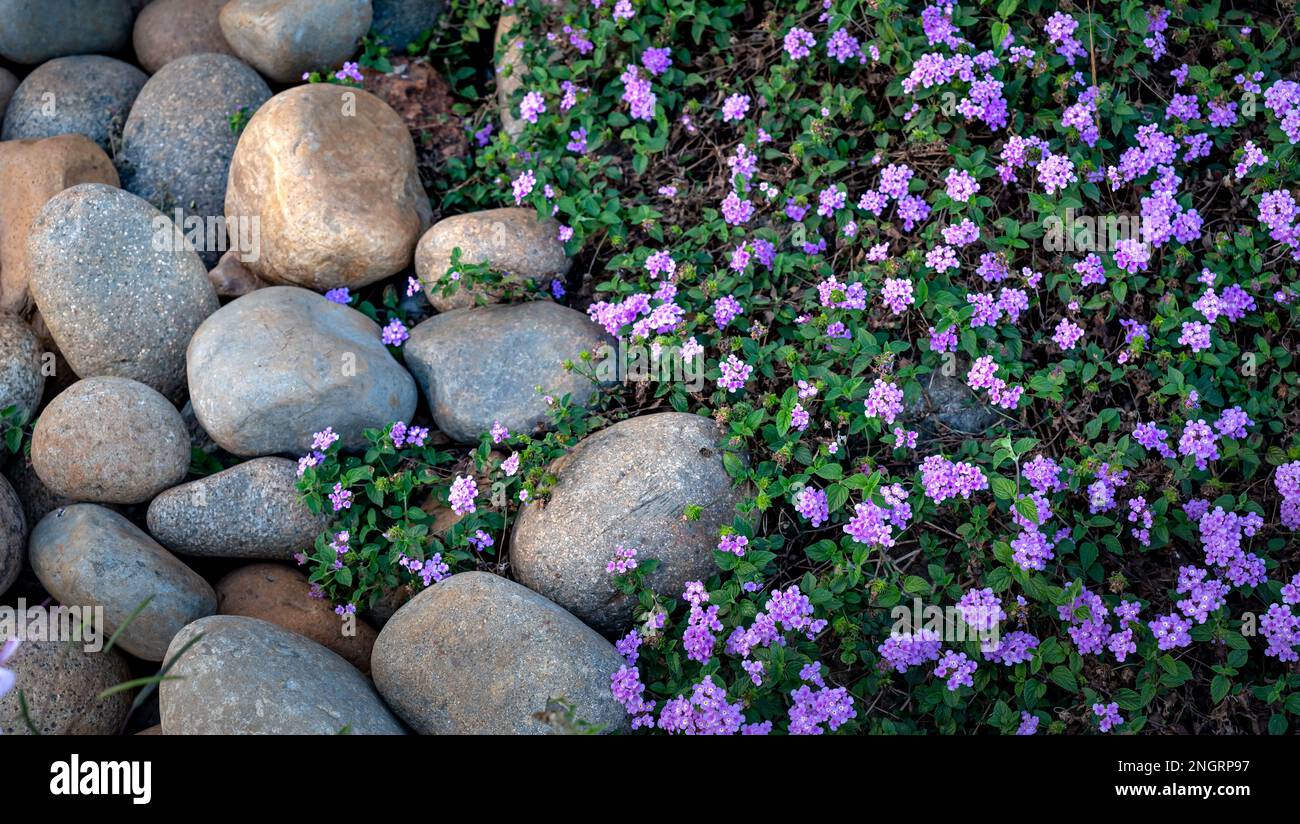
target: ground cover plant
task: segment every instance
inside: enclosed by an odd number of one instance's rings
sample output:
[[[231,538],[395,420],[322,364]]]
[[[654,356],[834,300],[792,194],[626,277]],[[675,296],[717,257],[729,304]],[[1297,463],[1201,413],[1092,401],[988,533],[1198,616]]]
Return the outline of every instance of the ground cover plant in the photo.
[[[508,104],[523,129],[514,137],[497,125],[492,81],[461,67],[490,40],[491,9],[456,1],[426,51],[444,66],[472,134],[472,155],[450,163],[433,199],[446,212],[522,204],[559,221],[575,271],[530,295],[569,303],[630,344],[702,364],[704,388],[677,381],[624,382],[586,412],[554,398],[558,427],[543,439],[493,430],[468,461],[435,449],[403,422],[376,433],[365,456],[340,457],[327,432],[301,464],[301,486],[315,507],[338,513],[338,523],[304,559],[321,591],[347,613],[403,582],[419,589],[458,569],[505,567],[512,514],[548,494],[548,463],[588,432],[627,416],[668,409],[708,415],[726,427],[727,469],[749,498],[717,538],[716,573],[677,592],[654,592],[644,581],[656,560],[630,545],[607,568],[639,603],[636,627],[616,644],[627,662],[609,682],[638,731],[702,733],[1287,733],[1299,717],[1300,461],[1296,308],[1300,231],[1295,144],[1300,140],[1297,23],[1293,4],[1068,2],[743,2],[514,0],[506,47],[520,51],[519,88]],[[411,503],[415,486],[426,486],[462,520],[430,541],[433,514]],[[928,406],[939,386],[984,412],[958,427]],[[380,316],[399,355],[404,328],[399,296],[391,291]],[[456,265],[439,287],[451,291],[500,274]]]

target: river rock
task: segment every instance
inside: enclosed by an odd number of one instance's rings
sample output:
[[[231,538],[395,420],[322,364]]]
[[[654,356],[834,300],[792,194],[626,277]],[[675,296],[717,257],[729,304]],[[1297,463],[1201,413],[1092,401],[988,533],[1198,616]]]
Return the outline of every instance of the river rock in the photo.
[[[981,400],[960,377],[946,375],[936,370],[921,378],[922,394],[916,401],[907,405],[904,414],[905,419],[918,422],[918,429],[921,435],[928,439],[955,432],[961,434],[982,434],[998,422],[1000,416],[989,404]],[[965,375],[969,366],[958,369],[958,374]]]
[[[627,715],[609,692],[610,677],[624,662],[610,643],[554,603],[505,578],[483,572],[465,572],[450,577],[419,594],[398,611],[379,634],[371,659],[374,683],[391,707],[416,731],[426,734],[535,734],[553,731],[534,715],[545,711],[554,698],[572,705],[575,719],[612,729],[622,727]]]
[[[107,152],[114,153],[133,102],[148,78],[137,67],[115,59],[98,55],[80,55],[52,60],[34,70],[17,88],[4,115],[3,140],[38,139],[64,134],[81,134],[91,139]]]
[[[17,579],[26,558],[27,534],[27,523],[21,502],[10,483],[0,476],[0,595],[4,594]]]
[[[123,691],[99,700],[97,694],[132,678],[128,663],[116,650],[88,652],[82,643],[69,643],[65,640],[24,640],[5,667],[16,675],[15,688],[0,698],[0,733],[25,735],[31,733],[22,716],[18,695],[21,690],[32,724],[41,735],[116,735],[127,718],[132,700],[131,691]]]
[[[309,447],[314,433],[332,426],[346,446],[362,446],[364,429],[382,427],[396,420],[409,421],[416,409],[417,391],[413,378],[392,357],[382,343],[380,328],[359,312],[304,289],[280,286],[261,289],[231,302],[206,321],[195,334],[188,353],[189,388],[196,415],[204,428],[223,449],[238,455],[303,454]]]
[[[218,18],[220,10],[229,0],[156,0],[140,12],[134,25],[133,42],[137,58],[147,72],[154,73],[173,60],[192,54],[210,53],[234,55],[222,32]]]
[[[402,725],[387,708],[364,675],[333,652],[308,639],[263,620],[242,616],[218,615],[198,620],[179,633],[168,650],[169,659],[200,633],[203,637],[181,656],[171,672],[180,679],[164,681],[159,689],[162,726],[165,734],[244,734],[333,735],[345,730],[353,734],[403,734]]]
[[[625,420],[587,437],[551,467],[559,478],[547,502],[524,507],[517,520],[510,551],[516,579],[560,604],[607,636],[624,630],[632,619],[633,602],[618,591],[606,567],[619,545],[638,550],[638,559],[657,559],[662,563],[649,579],[652,588],[668,597],[679,598],[686,581],[706,578],[714,571],[713,556],[722,526],[731,525],[744,495],[726,473],[718,443],[723,434],[709,418],[671,411]],[[697,519],[688,521],[684,516],[687,505],[703,507]]]
[[[4,68],[0,67],[0,122],[2,122],[8,103],[19,83],[17,77],[11,72]]]
[[[497,108],[504,133],[513,139],[518,138],[523,131],[524,123],[514,112],[514,95],[523,85],[526,66],[522,47],[516,43],[520,38],[510,38],[509,30],[518,24],[518,13],[512,8],[503,6],[494,35],[494,44]]]
[[[237,249],[230,249],[222,255],[217,265],[208,271],[209,280],[219,298],[231,298],[240,297],[267,285],[246,268],[239,260]]]
[[[259,563],[243,567],[225,576],[216,586],[219,613],[258,618],[310,639],[333,651],[365,674],[370,673],[370,657],[377,633],[367,624],[357,619],[352,626],[353,635],[344,635],[345,625],[326,600],[311,596],[312,588],[306,575],[293,568],[278,564]]]
[[[296,486],[296,463],[289,459],[266,457],[248,461],[217,473],[163,492],[150,503],[146,519],[150,533],[168,548],[180,553],[211,557],[239,558],[292,559],[294,552],[312,548],[316,537],[329,525],[325,515],[314,515],[300,499]]]
[[[576,361],[581,352],[617,343],[584,314],[545,299],[516,305],[497,305],[441,313],[415,326],[405,347],[406,362],[427,397],[438,428],[457,442],[472,443],[498,421],[512,432],[530,433],[549,420],[549,407],[542,394],[560,397],[570,393],[575,404],[584,405],[598,388],[589,378],[563,367],[564,360]]]
[[[0,141],[0,311],[23,315],[30,309],[28,237],[33,223],[50,198],[67,188],[82,183],[100,183],[116,187],[119,179],[110,159],[93,141],[81,135],[64,135],[37,141]]]
[[[373,0],[373,19],[371,28],[391,46],[397,54],[404,54],[408,45],[416,41],[423,32],[434,28],[443,7],[443,0]]]
[[[0,0],[0,56],[18,63],[31,65],[66,55],[117,52],[125,48],[129,41],[134,13],[130,0]]]
[[[26,322],[12,315],[0,315],[0,411],[14,405],[27,421],[33,420],[42,397],[46,378],[42,368],[42,351],[36,336]]]
[[[369,30],[373,12],[370,0],[232,0],[220,10],[219,23],[226,39],[237,55],[280,84],[298,82],[304,73],[337,67],[354,55],[359,41]]]
[[[555,278],[563,278],[572,264],[558,238],[559,224],[551,218],[539,220],[534,209],[510,207],[456,215],[439,221],[421,237],[415,253],[415,266],[429,300],[440,312],[470,307],[480,302],[495,302],[505,288],[533,281],[547,282]],[[483,287],[467,289],[457,284],[449,295],[437,285],[451,266],[453,251],[459,247],[461,263],[487,264],[494,270],[506,273],[505,283],[494,291]]]
[[[179,208],[185,218],[179,222],[188,238],[198,239],[197,250],[206,267],[214,266],[228,247],[255,258],[260,235],[252,224],[225,225],[224,204],[229,167],[239,136],[230,128],[230,117],[242,110],[251,114],[272,96],[269,88],[256,72],[234,57],[218,54],[196,54],[175,59],[157,72],[145,85],[136,100],[123,131],[123,146],[117,162],[123,188],[145,199],[171,217]]]
[[[55,493],[84,501],[119,503],[142,503],[184,479],[190,460],[190,440],[181,415],[168,400],[144,384],[124,378],[102,376],[80,380],[52,400],[40,416],[33,431],[31,451],[33,465],[41,480]]]
[[[78,376],[114,375],[139,380],[171,398],[179,397],[185,387],[185,350],[196,328],[219,304],[202,262],[194,252],[174,244],[175,224],[142,199],[122,190],[99,184],[80,184],[53,196],[33,224],[29,240],[30,290],[57,345]]]
[[[123,516],[95,504],[78,504],[47,514],[32,531],[29,550],[32,567],[44,587],[58,601],[66,605],[103,605],[106,632],[112,634],[125,625],[117,642],[123,650],[148,661],[162,661],[171,640],[188,623],[216,612],[216,595],[206,581]],[[127,624],[134,611],[148,598],[150,603]]]
[[[365,285],[397,273],[410,264],[416,243],[431,221],[431,209],[416,168],[414,143],[401,118],[384,101],[362,90],[331,84],[310,84],[289,89],[266,102],[245,127],[231,163],[225,206],[228,220],[259,218],[261,255],[254,260],[241,255],[242,262],[256,275],[267,282],[306,286],[318,290]]]

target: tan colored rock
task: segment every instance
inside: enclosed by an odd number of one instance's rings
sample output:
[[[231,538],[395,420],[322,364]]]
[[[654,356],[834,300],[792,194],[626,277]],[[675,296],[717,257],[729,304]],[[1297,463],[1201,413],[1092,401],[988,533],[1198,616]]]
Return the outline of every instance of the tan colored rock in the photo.
[[[495,50],[497,105],[503,131],[513,139],[522,133],[524,121],[514,115],[513,95],[522,86],[525,67],[522,49],[515,47],[515,41],[508,37],[509,30],[518,23],[518,14],[511,7],[503,7],[494,36]]]
[[[31,461],[41,480],[53,493],[77,500],[110,503],[143,503],[185,479],[190,460],[190,438],[180,413],[161,395],[144,384],[125,378],[102,376],[80,380],[48,403],[32,432]]]
[[[227,220],[258,219],[260,227],[260,255],[254,260],[241,258],[246,268],[265,281],[325,290],[343,286],[356,288],[393,275],[409,265],[418,239],[432,221],[432,212],[417,171],[414,145],[402,119],[382,100],[363,90],[331,84],[308,84],[282,92],[263,105],[246,126],[231,162],[225,205]]]
[[[31,730],[23,719],[19,699],[20,690],[27,706],[29,720],[40,735],[116,735],[127,716],[132,698],[132,691],[122,691],[101,700],[96,697],[105,690],[131,679],[130,667],[116,650],[89,652],[82,643],[69,643],[64,640],[25,640],[5,666],[16,675],[15,688],[0,698],[0,735],[30,734]]]
[[[355,54],[358,42],[369,30],[373,15],[372,3],[368,0],[231,0],[221,9],[219,21],[226,40],[240,57],[268,77],[282,83],[298,82],[303,73],[337,67]]]
[[[237,251],[233,249],[224,253],[215,267],[208,272],[209,279],[219,298],[236,298],[268,285],[246,268],[239,260]]]
[[[133,34],[134,49],[140,64],[151,74],[173,60],[190,54],[215,53],[234,55],[234,51],[226,41],[218,20],[219,13],[228,0],[157,0],[142,10],[135,23]]]
[[[482,298],[482,302],[495,303],[508,288],[532,281],[546,281],[566,275],[572,265],[558,236],[559,224],[551,218],[538,220],[534,209],[509,207],[456,215],[439,221],[422,236],[416,248],[415,266],[430,303],[441,312],[472,307]],[[505,283],[495,290],[467,289],[457,284],[449,295],[437,285],[451,266],[453,251],[460,248],[460,262],[468,264],[486,264],[494,270],[506,273]]]
[[[331,650],[365,673],[370,673],[370,654],[378,633],[360,619],[355,622],[355,635],[343,635],[344,624],[326,600],[310,597],[311,587],[306,576],[297,570],[285,565],[266,563],[245,566],[225,576],[216,586],[219,614],[258,618],[310,639]]]
[[[68,187],[90,182],[119,186],[119,178],[109,157],[90,139],[80,135],[67,134],[40,140],[7,141],[0,143],[0,310],[20,314],[25,312],[33,305],[28,290],[29,265],[26,240],[32,224],[48,200]]]

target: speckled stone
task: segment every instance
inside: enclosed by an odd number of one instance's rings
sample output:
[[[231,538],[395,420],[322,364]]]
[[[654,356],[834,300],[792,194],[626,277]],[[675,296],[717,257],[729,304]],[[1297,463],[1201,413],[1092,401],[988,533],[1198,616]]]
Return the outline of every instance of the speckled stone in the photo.
[[[571,262],[558,238],[559,224],[553,219],[537,219],[535,210],[511,207],[487,210],[448,217],[433,225],[421,238],[415,252],[415,266],[429,300],[440,312],[471,307],[478,303],[490,303],[498,300],[501,289],[492,291],[482,287],[469,290],[457,285],[449,295],[444,288],[434,288],[451,267],[453,251],[459,247],[461,262],[469,264],[487,264],[494,270],[506,273],[506,284],[518,285],[532,281],[548,282],[555,278],[562,278],[569,270]]]
[[[373,19],[371,28],[393,47],[396,54],[405,54],[406,47],[415,41],[424,31],[435,27],[443,7],[443,0],[372,0],[373,10]]]
[[[374,14],[370,0],[232,0],[220,10],[219,22],[226,40],[238,55],[268,77],[281,83],[299,82],[303,73],[339,66],[356,53],[358,42],[369,30]]]
[[[657,559],[662,563],[649,579],[654,590],[678,598],[686,581],[706,578],[715,570],[712,558],[721,526],[731,525],[745,496],[726,473],[718,444],[723,434],[710,418],[674,412],[647,415],[618,423],[587,437],[551,467],[559,478],[547,502],[524,507],[517,520],[509,553],[516,579],[564,607],[609,637],[629,626],[633,603],[618,591],[606,568],[618,545],[638,548],[640,559]],[[683,516],[688,505],[703,507],[697,520],[688,520]]]
[[[31,65],[66,55],[118,52],[125,48],[129,40],[135,11],[130,0],[0,0],[0,56],[18,63]]]
[[[25,640],[5,666],[16,675],[16,688],[0,697],[0,733],[25,735],[31,733],[22,717],[19,699],[20,689],[27,706],[30,720],[40,735],[116,735],[126,719],[132,699],[131,690],[120,692],[99,701],[97,697],[102,691],[130,680],[132,676],[127,662],[116,650],[87,652],[81,643],[69,643],[64,640]]]
[[[228,221],[258,217],[260,229],[260,255],[254,260],[241,255],[245,267],[266,282],[303,286],[322,291],[338,287],[356,288],[396,274],[410,265],[416,243],[431,221],[433,213],[417,172],[414,144],[404,121],[389,105],[369,92],[336,84],[320,83],[297,86],[279,94],[263,105],[244,128],[230,166],[225,208]]]
[[[4,140],[37,139],[64,134],[80,134],[89,138],[111,155],[119,140],[133,102],[148,78],[141,70],[127,63],[101,55],[80,55],[55,59],[40,66],[25,78],[14,93],[5,112],[2,135]]]
[[[171,219],[134,194],[100,184],[81,184],[52,197],[33,224],[29,241],[29,288],[49,330],[69,364],[79,377],[110,375],[139,380],[175,400],[185,389],[185,351],[196,328],[220,306],[202,262],[192,250],[170,247],[176,229]]]
[[[223,449],[244,456],[306,453],[314,433],[331,426],[347,446],[363,445],[362,430],[412,418],[419,394],[412,376],[395,361],[382,343],[380,327],[359,312],[304,289],[280,286],[261,289],[231,302],[203,323],[194,336],[187,355],[191,402],[201,425]]]
[[[230,129],[229,118],[242,109],[251,114],[272,96],[269,88],[255,71],[231,55],[198,54],[181,57],[165,65],[145,84],[133,106],[123,132],[123,147],[116,160],[123,189],[140,196],[175,220],[175,210],[181,209],[184,219],[179,222],[189,236],[191,221],[203,220],[203,231],[194,231],[194,236],[204,239],[196,247],[205,267],[215,266],[225,249],[248,245],[239,251],[255,255],[258,235],[250,224],[244,229],[224,226],[224,206],[230,162],[240,137]],[[205,230],[212,220],[235,237],[232,241],[224,230],[213,233],[218,246],[209,248]]]
[[[30,326],[20,318],[10,315],[0,315],[0,411],[14,405],[25,415],[27,420],[33,419],[41,399],[45,383],[45,376],[42,370],[42,354],[40,344]]]
[[[27,537],[27,522],[20,500],[8,481],[0,476],[0,595],[3,595],[16,580],[21,571],[26,557]]]
[[[16,76],[11,72],[4,68],[0,68],[0,122],[3,122],[3,117],[9,101],[17,87],[19,82]]]
[[[259,563],[245,566],[225,576],[216,586],[219,614],[239,615],[261,619],[308,638],[338,654],[363,673],[370,673],[370,656],[377,633],[367,623],[357,619],[351,628],[353,635],[345,635],[345,625],[327,600],[311,597],[312,587],[305,574],[291,567],[279,564]]]
[[[125,625],[117,642],[125,651],[148,661],[161,661],[173,637],[188,623],[216,612],[216,595],[206,581],[124,517],[111,510],[92,504],[78,504],[47,514],[32,531],[29,547],[31,566],[44,587],[58,602],[69,605],[103,605],[106,631],[110,635]],[[148,598],[153,600],[127,625],[127,618]]]
[[[173,60],[192,54],[212,53],[234,55],[233,51],[225,39],[218,20],[219,11],[229,0],[157,0],[142,10],[136,20],[133,31],[133,46],[140,64],[150,73],[154,73]]]
[[[210,557],[279,559],[290,560],[295,552],[312,548],[316,537],[328,527],[328,516],[313,514],[301,500],[297,487],[296,463],[288,459],[268,457],[244,462],[223,471],[165,491],[150,503],[147,518],[149,532],[168,548],[180,553]]]
[[[404,730],[363,675],[338,655],[308,639],[270,623],[251,617],[219,615],[195,621],[176,636],[168,653],[169,660],[200,632],[203,637],[181,656],[170,673],[181,677],[161,683],[159,690],[162,728],[166,735],[225,734],[333,735],[345,730],[356,735],[404,734]]]
[[[84,501],[115,503],[144,503],[160,492],[177,484],[185,477],[190,459],[190,440],[181,415],[164,397],[141,383],[118,377],[97,377],[80,380],[52,400],[41,414],[33,431],[31,451],[33,466],[45,485],[56,494]]]
[[[81,135],[63,135],[38,141],[0,141],[0,310],[26,317],[33,304],[28,290],[30,269],[28,241],[32,225],[49,199],[71,186],[83,183],[100,183],[117,187],[119,179],[110,159],[93,141]]]
[[[416,731],[426,734],[543,734],[554,730],[534,715],[546,711],[552,699],[562,699],[573,707],[575,719],[617,730],[626,723],[626,713],[609,692],[609,677],[624,661],[611,644],[558,605],[505,578],[483,572],[465,572],[452,576],[419,594],[398,611],[379,634],[372,655],[372,674],[377,688],[392,708]]]
[[[598,387],[585,375],[563,369],[564,360],[576,361],[583,351],[595,352],[602,346],[617,343],[584,314],[547,300],[512,305],[498,305],[440,313],[416,326],[404,347],[406,362],[426,396],[439,430],[460,443],[472,443],[498,421],[512,432],[530,433],[550,419],[544,393],[558,398],[571,393],[574,404],[584,406]]]

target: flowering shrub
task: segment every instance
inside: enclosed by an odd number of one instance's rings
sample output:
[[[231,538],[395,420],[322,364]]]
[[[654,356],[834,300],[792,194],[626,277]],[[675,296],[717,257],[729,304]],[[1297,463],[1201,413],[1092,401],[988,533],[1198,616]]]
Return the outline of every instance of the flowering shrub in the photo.
[[[492,128],[492,92],[458,70],[455,63],[486,37],[482,12],[455,4],[432,52],[455,78],[477,147],[471,160],[453,163],[436,199],[447,212],[521,204],[561,223],[560,238],[578,261],[566,289],[551,290],[624,339],[703,358],[709,386],[631,384],[609,397],[605,415],[530,444],[524,491],[545,495],[544,465],[586,430],[610,417],[668,407],[701,413],[724,424],[729,447],[749,452],[727,470],[752,493],[716,548],[716,573],[668,593],[645,585],[653,559],[628,546],[607,561],[621,588],[638,599],[636,627],[617,642],[627,665],[611,675],[611,688],[637,729],[684,733],[997,732],[1285,732],[1300,711],[1300,430],[1295,395],[1300,207],[1294,145],[1300,140],[1300,84],[1287,78],[1300,53],[1286,9],[1223,10],[1218,3],[1045,4],[1035,0],[918,5],[898,1],[693,2],[690,0],[513,0],[517,24],[506,36],[525,66],[511,109],[523,121],[518,140]],[[330,572],[339,548],[317,542],[314,577],[331,596],[424,575],[426,523],[408,495],[418,486],[442,500],[451,458],[426,446],[400,447],[376,433],[365,459],[343,459],[328,449],[304,477],[320,507],[335,484],[354,493],[342,569]],[[445,564],[487,563],[467,543],[479,529],[502,538],[519,488],[495,505],[474,507],[446,538],[426,543]],[[926,413],[926,387],[946,381],[989,413],[974,432],[959,431]],[[952,609],[968,636],[943,623],[900,626],[894,608]],[[485,437],[476,468],[511,484]],[[473,503],[468,487],[452,488],[451,505]]]

